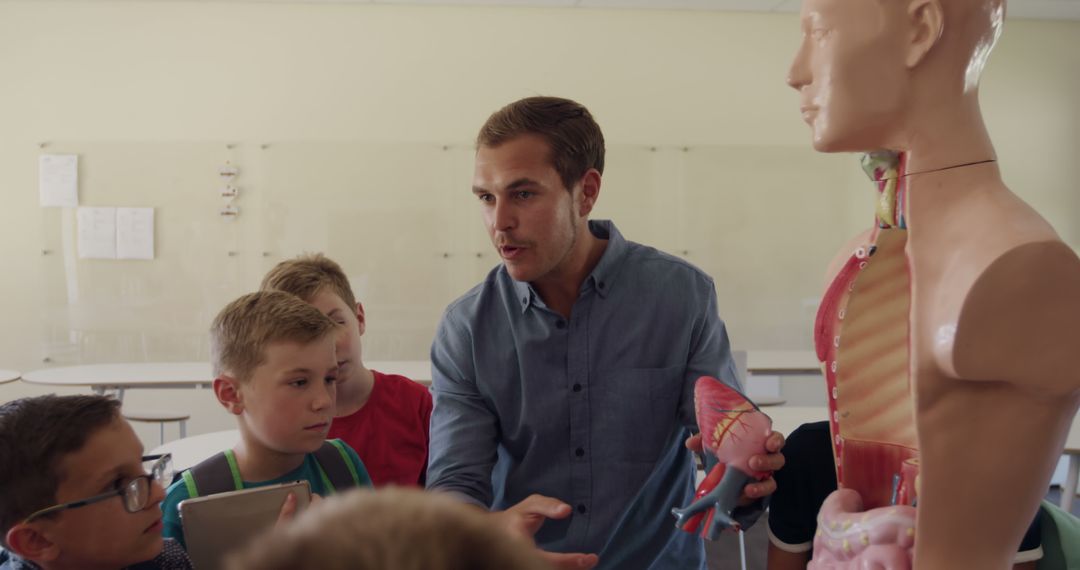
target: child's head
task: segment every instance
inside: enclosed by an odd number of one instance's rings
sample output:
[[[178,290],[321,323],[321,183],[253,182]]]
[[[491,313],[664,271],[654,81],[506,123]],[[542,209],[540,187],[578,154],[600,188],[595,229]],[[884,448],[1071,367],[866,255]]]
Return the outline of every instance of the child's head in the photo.
[[[330,497],[317,507],[303,513],[293,524],[279,526],[230,559],[230,570],[275,570],[298,569],[340,570],[502,570],[542,570],[551,568],[538,557],[534,547],[496,524],[489,515],[448,496],[409,489],[385,488],[377,491],[357,490]]]
[[[341,377],[348,377],[351,373],[359,370],[361,365],[361,338],[365,329],[364,308],[356,300],[345,273],[337,263],[321,254],[308,254],[278,263],[264,278],[261,285],[261,290],[278,290],[293,294],[311,304],[338,324],[344,327],[338,339],[337,350]]]
[[[142,459],[143,447],[129,424],[119,415],[120,402],[103,396],[87,395],[59,396],[51,395],[17,400],[0,405],[0,537],[9,550],[44,567],[119,568],[156,557],[162,550],[161,502],[165,493],[159,481],[139,478],[146,475]],[[43,514],[39,511],[71,503],[75,504]],[[76,507],[80,501],[94,499]]]
[[[245,295],[227,305],[216,317],[211,328],[211,357],[215,376],[214,389],[219,401],[232,413],[237,415],[245,442],[283,453],[307,453],[318,449],[328,432],[335,406],[337,363],[335,351],[336,324],[326,316],[297,297],[281,291],[264,291]]]

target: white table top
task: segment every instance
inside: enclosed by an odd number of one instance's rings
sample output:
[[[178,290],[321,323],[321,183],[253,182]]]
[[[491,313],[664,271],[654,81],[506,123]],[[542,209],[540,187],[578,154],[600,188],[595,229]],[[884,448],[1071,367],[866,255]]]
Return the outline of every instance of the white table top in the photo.
[[[813,351],[785,351],[763,350],[752,350],[747,352],[747,370],[750,374],[765,375],[792,375],[796,374],[817,375],[821,373],[821,365]]]
[[[20,372],[12,370],[8,370],[0,369],[0,384],[11,382],[19,379],[21,376]]]
[[[214,454],[233,447],[240,441],[240,431],[235,429],[208,433],[171,441],[149,451],[148,455],[171,453],[174,468],[177,473],[191,467]]]
[[[145,363],[125,363],[95,364],[41,369],[26,373],[22,377],[24,381],[35,384],[73,386],[114,387],[123,388],[191,387],[198,385],[210,386],[213,379],[210,363],[204,362],[147,362]]]

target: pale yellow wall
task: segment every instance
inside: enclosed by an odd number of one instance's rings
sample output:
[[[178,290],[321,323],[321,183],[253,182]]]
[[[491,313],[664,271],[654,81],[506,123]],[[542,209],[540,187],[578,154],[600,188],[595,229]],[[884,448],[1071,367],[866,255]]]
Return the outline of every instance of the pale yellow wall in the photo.
[[[0,367],[36,368],[46,354],[56,362],[204,358],[200,335],[222,302],[256,286],[267,265],[305,249],[324,249],[347,264],[371,316],[366,353],[373,359],[423,358],[440,309],[494,264],[468,191],[471,163],[470,139],[491,110],[530,94],[558,94],[587,103],[604,127],[611,151],[598,216],[612,216],[629,237],[681,254],[716,276],[723,314],[740,348],[806,349],[822,268],[844,239],[866,225],[872,193],[851,157],[819,155],[810,151],[794,93],[782,82],[798,37],[796,16],[647,11],[179,2],[0,2],[0,251],[5,267],[0,283]],[[1010,21],[983,80],[984,107],[1007,181],[1048,218],[1074,247],[1080,245],[1080,23]],[[72,214],[37,207],[36,158],[39,152],[74,152],[82,155],[82,204],[157,207],[158,259],[151,263],[64,261]],[[242,216],[231,226],[217,220],[214,169],[228,159],[241,166]],[[23,385],[4,385],[0,399],[41,391]],[[211,409],[204,410],[209,426],[226,420]],[[208,397],[192,392],[176,396],[180,402]]]

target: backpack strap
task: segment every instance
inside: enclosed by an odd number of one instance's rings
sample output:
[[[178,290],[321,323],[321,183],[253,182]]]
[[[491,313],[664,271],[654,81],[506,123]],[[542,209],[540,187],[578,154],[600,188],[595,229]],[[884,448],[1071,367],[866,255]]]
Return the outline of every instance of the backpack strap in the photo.
[[[337,491],[360,485],[359,476],[343,444],[339,439],[325,441],[321,447],[314,453],[316,461],[321,469],[324,482],[330,489]]]
[[[185,471],[182,476],[190,498],[243,489],[243,485],[236,462],[235,456],[231,449],[216,454]]]

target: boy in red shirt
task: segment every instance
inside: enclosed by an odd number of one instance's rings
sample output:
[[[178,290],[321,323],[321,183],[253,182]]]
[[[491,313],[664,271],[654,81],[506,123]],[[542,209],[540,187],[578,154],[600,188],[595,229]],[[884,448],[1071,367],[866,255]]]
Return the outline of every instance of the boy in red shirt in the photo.
[[[311,254],[284,261],[276,265],[263,279],[261,289],[282,291],[296,295],[318,309],[341,326],[337,344],[339,369],[335,418],[327,438],[339,438],[357,451],[375,485],[423,486],[427,467],[429,423],[433,399],[427,387],[402,376],[385,374],[366,368],[362,362],[361,337],[366,329],[363,306],[356,301],[347,278],[338,264],[321,254]]]

